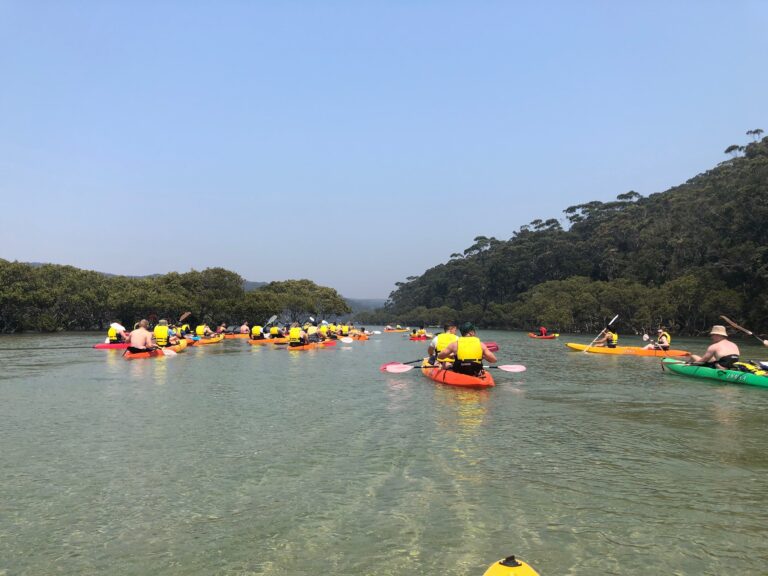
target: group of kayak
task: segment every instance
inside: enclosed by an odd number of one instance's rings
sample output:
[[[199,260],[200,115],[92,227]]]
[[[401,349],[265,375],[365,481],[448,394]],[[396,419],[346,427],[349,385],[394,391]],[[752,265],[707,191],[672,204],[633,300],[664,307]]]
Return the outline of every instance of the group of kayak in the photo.
[[[273,324],[278,316],[271,317],[264,325],[255,325],[251,327],[247,321],[238,328],[229,328],[226,323],[221,323],[214,332],[206,323],[197,324],[194,329],[188,324],[182,322],[189,316],[188,312],[175,324],[171,325],[167,320],[161,319],[150,331],[148,320],[143,319],[136,323],[130,332],[117,321],[110,325],[105,342],[93,346],[98,349],[125,349],[124,358],[129,359],[149,358],[166,355],[171,355],[184,351],[187,346],[214,344],[230,338],[245,338],[252,344],[267,344],[284,345],[293,350],[306,350],[324,346],[334,346],[339,339],[345,342],[356,340],[368,340],[371,333],[362,327],[358,329],[351,323],[336,323],[323,321],[319,324],[312,318],[303,324],[296,322],[287,325]]]
[[[726,382],[745,384],[768,387],[768,362],[751,360],[742,362],[739,347],[730,340],[726,327],[722,325],[713,325],[709,333],[712,342],[703,355],[699,356],[684,350],[676,350],[671,347],[672,338],[668,331],[662,327],[658,329],[655,341],[644,334],[643,339],[650,342],[644,346],[618,346],[618,333],[608,325],[590,345],[566,343],[568,349],[595,354],[624,355],[662,357],[662,367],[678,374],[691,377],[714,379]],[[754,336],[768,347],[768,340],[763,340],[724,317],[733,326],[750,335]],[[541,338],[531,332],[529,336]],[[689,360],[680,360],[686,356]]]

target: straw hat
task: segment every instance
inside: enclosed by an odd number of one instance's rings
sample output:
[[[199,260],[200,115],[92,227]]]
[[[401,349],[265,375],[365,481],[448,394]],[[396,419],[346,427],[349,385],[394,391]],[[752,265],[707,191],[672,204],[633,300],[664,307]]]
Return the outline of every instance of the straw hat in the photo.
[[[711,330],[709,334],[710,335],[716,335],[728,338],[728,335],[725,327],[721,325],[714,325]]]

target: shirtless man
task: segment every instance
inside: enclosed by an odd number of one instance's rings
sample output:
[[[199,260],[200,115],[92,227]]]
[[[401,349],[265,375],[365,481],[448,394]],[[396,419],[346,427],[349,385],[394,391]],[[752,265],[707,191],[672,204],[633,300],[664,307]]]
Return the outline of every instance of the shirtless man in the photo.
[[[703,356],[691,355],[692,363],[707,365],[710,367],[721,369],[732,369],[733,363],[739,361],[740,352],[738,346],[729,340],[725,326],[714,325],[709,333],[713,342],[708,348]]]
[[[244,334],[250,334],[250,329],[249,325],[247,321],[246,321],[240,326],[239,331],[239,333]]]
[[[148,330],[149,322],[145,319],[143,319],[138,322],[138,327],[130,333],[129,346],[128,350],[133,353],[142,352],[156,348],[153,339],[153,334]]]

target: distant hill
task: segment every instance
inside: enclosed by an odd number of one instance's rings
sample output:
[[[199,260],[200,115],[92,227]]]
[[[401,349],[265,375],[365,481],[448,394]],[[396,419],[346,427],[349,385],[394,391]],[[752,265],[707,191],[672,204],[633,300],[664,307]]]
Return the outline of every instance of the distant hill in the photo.
[[[383,307],[386,301],[385,299],[360,299],[344,298],[352,310],[352,315],[363,311],[372,310]]]

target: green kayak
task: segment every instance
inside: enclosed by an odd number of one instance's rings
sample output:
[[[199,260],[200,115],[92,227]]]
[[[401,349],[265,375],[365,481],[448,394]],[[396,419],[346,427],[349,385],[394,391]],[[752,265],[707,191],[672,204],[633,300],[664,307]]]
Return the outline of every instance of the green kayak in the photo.
[[[670,358],[666,358],[662,360],[662,367],[680,375],[697,378],[704,378],[722,381],[727,383],[751,385],[755,386],[768,387],[768,376],[762,376],[740,371],[715,369],[703,366],[699,366],[689,365],[676,359]]]

